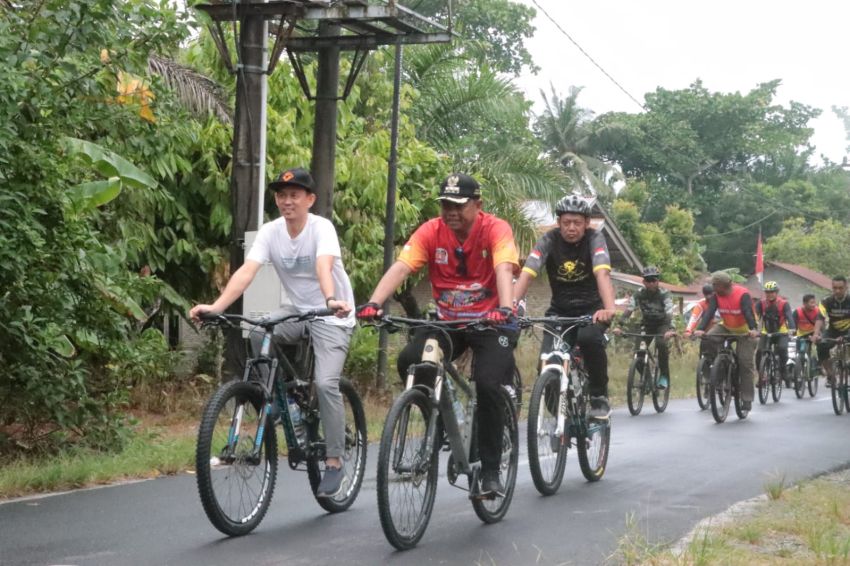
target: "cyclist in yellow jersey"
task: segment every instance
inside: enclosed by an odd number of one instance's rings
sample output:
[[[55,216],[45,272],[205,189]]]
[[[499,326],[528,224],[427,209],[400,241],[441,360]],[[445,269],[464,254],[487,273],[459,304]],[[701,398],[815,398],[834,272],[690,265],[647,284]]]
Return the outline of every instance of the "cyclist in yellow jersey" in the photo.
[[[833,369],[830,359],[830,351],[834,344],[820,342],[822,337],[833,339],[841,338],[850,339],[850,296],[847,291],[847,279],[843,276],[837,276],[832,278],[832,294],[824,299],[819,306],[822,318],[816,321],[812,340],[817,344],[817,351],[819,362],[828,377],[828,385],[832,384]],[[826,332],[823,331],[824,321],[828,322]]]

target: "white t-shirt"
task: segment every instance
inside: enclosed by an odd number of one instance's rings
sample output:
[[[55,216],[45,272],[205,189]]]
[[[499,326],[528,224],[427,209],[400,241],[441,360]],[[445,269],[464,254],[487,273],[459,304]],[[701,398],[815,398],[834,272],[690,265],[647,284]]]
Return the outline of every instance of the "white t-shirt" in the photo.
[[[326,255],[334,256],[332,275],[334,286],[333,294],[336,298],[354,305],[354,297],[350,280],[342,265],[340,244],[335,230],[331,222],[326,218],[309,213],[306,225],[298,236],[291,238],[287,230],[285,219],[281,217],[265,224],[260,228],[246,259],[262,263],[271,262],[275,269],[292,303],[299,311],[303,311],[326,308],[325,298],[320,287],[316,270],[316,257]],[[327,323],[350,327],[356,325],[353,310],[347,318],[325,317]]]

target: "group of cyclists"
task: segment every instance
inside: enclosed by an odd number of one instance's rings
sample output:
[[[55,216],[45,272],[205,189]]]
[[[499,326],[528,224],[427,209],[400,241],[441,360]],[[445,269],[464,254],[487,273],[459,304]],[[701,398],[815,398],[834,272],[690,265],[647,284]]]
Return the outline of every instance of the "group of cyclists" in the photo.
[[[410,237],[395,261],[380,280],[366,303],[356,308],[351,283],[343,265],[339,240],[331,221],[309,212],[316,199],[314,180],[305,168],[286,169],[269,185],[281,217],[263,225],[242,266],[233,275],[215,303],[195,305],[188,314],[196,321],[205,313],[221,313],[242,295],[266,261],[273,265],[289,298],[298,310],[335,309],[336,315],[322,318],[325,323],[309,325],[315,356],[315,381],[327,444],[325,472],[315,495],[332,498],[341,488],[340,459],[343,447],[344,410],[339,383],[355,320],[372,323],[383,315],[382,306],[410,275],[426,266],[438,320],[487,321],[489,328],[475,327],[446,336],[426,327],[417,329],[398,357],[399,376],[403,379],[409,366],[421,359],[426,338],[436,338],[456,358],[469,348],[473,354],[472,375],[478,400],[478,434],[482,495],[503,495],[499,466],[503,430],[500,388],[511,383],[515,365],[514,352],[519,336],[517,314],[532,281],[545,270],[552,293],[546,317],[590,316],[593,323],[578,327],[570,339],[581,351],[589,375],[590,419],[609,419],[607,331],[616,322],[615,293],[611,278],[611,262],[604,234],[590,226],[591,204],[579,195],[566,195],[554,205],[558,225],[540,237],[521,266],[510,223],[484,211],[480,185],[473,177],[458,172],[447,176],[439,188],[440,215],[422,224]],[[733,282],[727,272],[716,272],[703,290],[706,298],[697,305],[685,330],[685,336],[704,337],[701,347],[707,356],[717,349],[725,334],[736,334],[744,405],[749,410],[754,396],[754,357],[759,333],[774,334],[787,345],[789,331],[818,344],[817,351],[827,375],[832,376],[828,344],[819,343],[822,337],[836,338],[850,334],[850,304],[845,277],[833,278],[833,293],[818,306],[813,296],[806,296],[803,306],[792,312],[774,282],[765,284],[765,298],[755,304],[746,288]],[[667,291],[659,287],[660,271],[652,266],[643,271],[644,288],[632,295],[623,319],[640,310],[644,331],[658,339],[660,387],[670,387],[669,352],[665,341],[674,334],[672,301]],[[308,323],[293,326],[279,325],[274,332],[281,343],[292,344],[305,339]],[[541,355],[552,349],[551,337],[543,337]]]

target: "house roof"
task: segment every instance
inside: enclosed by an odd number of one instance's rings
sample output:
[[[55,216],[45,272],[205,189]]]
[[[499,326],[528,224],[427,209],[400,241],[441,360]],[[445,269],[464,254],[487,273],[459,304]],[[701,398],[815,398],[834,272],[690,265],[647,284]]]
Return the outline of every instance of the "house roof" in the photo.
[[[831,277],[825,275],[821,273],[806,267],[798,265],[772,261],[768,261],[767,264],[775,266],[790,272],[814,284],[819,287],[826,289],[830,289],[832,284]]]

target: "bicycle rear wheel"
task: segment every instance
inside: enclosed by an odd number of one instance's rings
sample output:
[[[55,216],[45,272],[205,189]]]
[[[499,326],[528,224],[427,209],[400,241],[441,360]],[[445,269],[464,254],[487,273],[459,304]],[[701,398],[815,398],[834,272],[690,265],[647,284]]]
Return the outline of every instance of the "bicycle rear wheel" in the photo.
[[[196,478],[200,499],[207,517],[218,530],[230,536],[246,535],[261,522],[269,507],[275,484],[278,460],[275,427],[264,411],[264,395],[256,384],[240,381],[233,381],[220,387],[206,405],[199,428],[196,452]],[[263,439],[257,444],[257,439],[261,434]]]
[[[832,402],[833,408],[836,415],[840,415],[845,412],[846,402],[847,370],[842,360],[838,360],[834,365],[834,373],[833,382],[831,390]]]
[[[773,358],[768,354],[766,353],[762,355],[758,373],[758,396],[760,404],[764,405],[767,403],[771,379],[773,364]]]
[[[672,381],[670,376],[668,376],[667,388],[659,389],[658,384],[660,369],[657,365],[653,369],[653,375],[649,376],[651,380],[652,388],[652,397],[653,405],[657,413],[663,413],[665,410],[669,401],[670,389],[672,385]]]
[[[717,423],[722,423],[726,420],[731,400],[731,362],[724,356],[716,359],[712,365],[710,370],[712,392],[710,396],[712,416]]]
[[[645,368],[647,361],[637,355],[632,361],[628,370],[627,385],[627,403],[630,414],[636,416],[641,412],[644,400],[645,391],[644,384]]]
[[[551,495],[557,491],[562,481],[566,463],[569,438],[567,434],[555,436],[560,400],[560,375],[554,371],[546,371],[538,377],[533,388],[529,404],[527,427],[527,440],[529,467],[535,487],[542,495]]]
[[[698,362],[696,372],[696,391],[698,404],[701,410],[708,409],[710,404],[711,389],[710,384],[710,364],[705,356],[701,356]]]
[[[390,410],[385,423],[380,444],[377,469],[377,484],[378,506],[381,526],[387,539],[396,549],[403,550],[413,548],[423,536],[429,522],[433,508],[438,478],[438,442],[435,434],[430,446],[426,442],[431,411],[429,397],[418,389],[409,389],[397,398]]]
[[[803,354],[799,354],[793,366],[794,376],[794,388],[795,394],[798,399],[802,399],[804,397],[806,388],[806,382],[808,374],[808,367],[806,364],[806,356]]]
[[[782,377],[782,369],[779,364],[781,363],[774,356],[773,361],[772,371],[770,375],[771,395],[774,402],[777,403],[780,401],[784,387],[784,381]]]
[[[341,459],[343,474],[343,481],[341,490],[336,496],[329,498],[316,498],[317,503],[325,510],[332,513],[344,511],[350,507],[358,496],[364,476],[366,463],[367,439],[366,418],[361,400],[350,381],[341,377],[339,385],[343,400],[345,418],[344,441],[344,452]],[[309,458],[307,462],[308,479],[314,496],[321,481],[321,469],[319,461],[315,458]],[[315,440],[323,442],[324,432],[320,431],[321,438]]]
[[[504,421],[502,439],[502,450],[500,464],[500,471],[505,491],[504,496],[491,499],[472,499],[472,506],[477,516],[485,523],[494,523],[500,521],[506,514],[511,502],[515,488],[518,466],[519,446],[517,416],[514,410],[514,406],[511,397],[502,387],[501,394],[504,411]]]
[[[611,424],[610,419],[606,421],[588,420],[586,424],[586,433],[576,438],[579,464],[583,475],[590,482],[595,482],[601,479],[605,472],[609,452]]]

